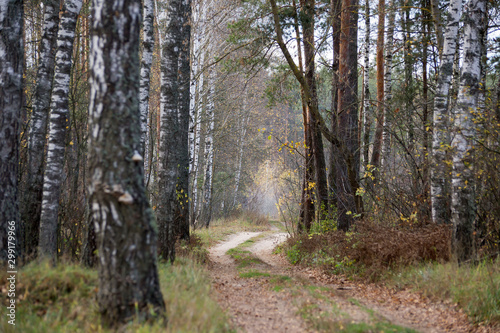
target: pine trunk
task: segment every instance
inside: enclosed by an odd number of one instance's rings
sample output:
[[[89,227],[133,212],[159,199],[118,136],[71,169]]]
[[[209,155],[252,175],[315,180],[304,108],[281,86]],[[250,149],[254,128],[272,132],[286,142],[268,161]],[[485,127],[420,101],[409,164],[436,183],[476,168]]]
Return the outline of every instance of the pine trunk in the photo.
[[[157,243],[153,212],[146,196],[143,174],[143,163],[136,156],[140,149],[141,137],[139,100],[140,68],[139,54],[141,13],[141,0],[110,1],[93,0],[95,15],[93,21],[90,64],[91,70],[91,82],[89,165],[90,173],[89,198],[91,205],[97,238],[99,261],[99,286],[97,300],[104,324],[112,326],[137,318],[141,320],[165,312],[165,306],[159,286],[156,257]]]
[[[40,239],[38,255],[54,260],[57,258],[58,248],[57,238],[58,232],[58,221],[60,190],[63,179],[63,170],[67,127],[69,123],[69,91],[72,63],[73,46],[77,19],[82,5],[82,0],[66,0],[63,7],[59,27],[57,41],[57,49],[55,59],[55,72],[50,107],[47,159],[45,168],[40,223]]]
[[[338,159],[336,167],[337,195],[337,205],[338,229],[346,231],[350,228],[355,213],[362,213],[362,206],[361,197],[355,195],[357,189],[359,185],[359,160],[360,156],[359,147],[358,124],[358,112],[357,89],[358,85],[357,64],[357,42],[358,0],[344,0],[342,10],[341,21],[339,77],[338,136],[344,146],[344,159]]]

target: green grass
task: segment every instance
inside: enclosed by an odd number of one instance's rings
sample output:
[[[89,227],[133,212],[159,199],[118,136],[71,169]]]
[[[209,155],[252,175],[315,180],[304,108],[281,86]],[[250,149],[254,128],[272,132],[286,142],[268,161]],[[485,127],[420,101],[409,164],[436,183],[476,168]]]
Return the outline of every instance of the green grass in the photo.
[[[0,331],[5,333],[16,332],[36,333],[43,332],[114,332],[103,327],[97,310],[96,297],[98,285],[97,271],[70,264],[61,264],[54,268],[46,263],[41,264],[33,263],[18,271],[17,288],[16,326],[9,325],[4,314],[0,321]],[[123,331],[139,332],[232,332],[226,316],[215,301],[210,297],[211,283],[203,267],[189,259],[179,258],[173,266],[169,264],[159,264],[160,284],[167,308],[168,325],[162,320],[158,320],[151,324],[132,321]],[[0,273],[0,288],[5,288],[6,278],[5,273]],[[0,304],[5,310],[7,299],[1,298]]]
[[[239,273],[240,278],[251,278],[264,277],[268,277],[271,275],[268,273],[262,272],[254,270],[250,270],[248,271]]]
[[[420,291],[425,295],[432,298],[437,299],[449,300],[459,305],[468,315],[471,320],[476,323],[483,322],[487,324],[500,324],[500,260],[495,261],[483,262],[477,265],[464,265],[460,266],[451,263],[443,264],[428,264],[417,267],[408,268],[398,273],[393,275],[391,283],[400,287],[407,287]]]

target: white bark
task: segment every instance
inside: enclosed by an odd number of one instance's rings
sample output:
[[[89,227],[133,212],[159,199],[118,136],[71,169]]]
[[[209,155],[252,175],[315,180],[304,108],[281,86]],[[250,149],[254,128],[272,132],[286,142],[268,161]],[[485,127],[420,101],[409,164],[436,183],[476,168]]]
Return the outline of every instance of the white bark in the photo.
[[[451,78],[453,71],[454,56],[455,56],[459,26],[462,10],[462,0],[450,0],[444,38],[444,42],[442,55],[437,82],[433,120],[433,134],[432,151],[431,174],[431,191],[432,219],[434,223],[440,224],[449,222],[449,201],[448,180],[446,158],[448,147],[450,143],[449,127],[448,98]]]
[[[362,166],[364,167],[368,164],[369,152],[370,133],[371,127],[371,120],[370,116],[371,112],[369,83],[370,61],[370,51],[371,41],[370,34],[371,30],[370,23],[370,0],[366,0],[365,5],[365,41],[364,58],[363,85],[364,83],[363,92],[364,99],[363,110],[363,155],[363,161]]]
[[[141,147],[140,152],[144,162],[145,170],[147,170],[148,152],[148,123],[149,101],[150,77],[153,54],[155,40],[154,35],[154,5],[153,0],[143,0],[143,36],[142,40],[143,48],[140,76],[139,103],[141,119]]]
[[[242,165],[244,149],[246,140],[247,125],[249,118],[249,112],[245,110],[246,103],[244,103],[243,107],[243,111],[244,115],[242,120],[241,118],[240,131],[238,143],[239,148],[238,163],[235,176],[235,187],[233,199],[233,210],[236,206],[236,205],[241,176]]]
[[[58,32],[54,79],[50,105],[49,132],[46,167],[44,175],[44,180],[42,200],[42,208],[40,222],[40,234],[39,255],[53,259],[57,258],[57,235],[60,189],[63,179],[64,156],[66,139],[66,129],[69,123],[69,89],[74,39],[77,19],[82,5],[82,0],[66,0],[64,4]]]
[[[480,91],[481,69],[481,31],[484,27],[486,0],[470,0],[467,4],[467,13],[465,17],[464,34],[464,49],[458,99],[456,109],[452,110],[453,124],[453,139],[451,145],[454,153],[453,158],[452,183],[452,203],[451,207],[454,239],[454,249],[459,262],[471,259],[474,253],[474,242],[473,232],[475,216],[475,200],[473,164],[474,139],[476,135],[474,120],[478,111],[478,100]]]
[[[384,80],[384,115],[383,138],[381,168],[385,168],[390,160],[391,146],[391,142],[392,120],[393,117],[391,104],[392,100],[392,64],[394,45],[395,8],[394,0],[392,0],[387,7],[389,12],[385,49]]]
[[[213,68],[209,75],[209,80],[208,84],[209,88],[207,99],[207,107],[206,111],[207,115],[208,127],[207,133],[205,137],[205,169],[204,192],[204,198],[202,212],[203,225],[208,227],[211,219],[212,205],[213,170],[214,149],[213,144],[214,118],[214,113],[215,103],[214,99],[215,71]]]

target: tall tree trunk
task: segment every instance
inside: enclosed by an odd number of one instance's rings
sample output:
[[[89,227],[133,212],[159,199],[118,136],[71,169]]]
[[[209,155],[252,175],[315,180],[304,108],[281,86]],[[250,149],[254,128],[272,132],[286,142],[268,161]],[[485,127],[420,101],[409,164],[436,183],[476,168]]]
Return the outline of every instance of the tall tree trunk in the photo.
[[[190,158],[190,176],[192,183],[189,195],[191,199],[190,212],[190,223],[194,226],[196,222],[198,208],[198,184],[199,162],[201,131],[201,127],[202,93],[204,73],[203,74],[204,54],[203,50],[205,29],[205,19],[206,11],[201,0],[196,0],[193,13],[192,39],[193,49],[192,56],[190,98],[190,113],[189,136]]]
[[[359,147],[358,124],[358,112],[357,89],[358,85],[357,64],[357,38],[358,4],[358,0],[343,0],[341,20],[339,78],[338,135],[345,146],[346,153],[344,159],[339,159],[336,168],[337,177],[338,199],[337,209],[338,221],[338,229],[346,231],[349,229],[352,223],[354,214],[362,212],[362,206],[361,197],[355,195],[358,186],[359,178],[359,160],[360,156]]]
[[[450,143],[449,124],[448,99],[451,79],[453,72],[453,65],[457,42],[459,23],[462,11],[462,0],[450,0],[447,23],[445,31],[442,58],[440,63],[436,89],[435,104],[433,118],[433,132],[431,172],[431,193],[432,215],[433,222],[437,224],[448,223],[449,219],[449,182],[447,172],[448,168],[446,162],[447,150]]]
[[[179,103],[179,84],[178,80],[179,60],[179,54],[181,46],[181,26],[182,14],[180,4],[181,0],[171,0],[167,4],[165,20],[163,29],[165,29],[162,48],[161,73],[160,139],[159,154],[158,186],[160,191],[157,209],[157,217],[159,232],[160,255],[166,260],[173,262],[175,258],[176,224],[176,212],[178,208],[177,193],[177,180],[179,176],[179,157],[177,145],[179,144],[180,129],[178,109]]]
[[[156,256],[156,235],[153,213],[146,196],[142,161],[135,157],[140,148],[141,134],[140,124],[139,95],[140,66],[139,55],[141,14],[141,0],[110,1],[106,0],[93,0],[94,13],[90,60],[91,72],[90,136],[89,155],[90,183],[89,192],[97,238],[99,258],[99,290],[97,296],[100,311],[105,325],[117,325],[138,316],[140,320],[165,311],[165,306],[159,285]]]
[[[332,35],[333,39],[333,51],[332,74],[332,91],[331,95],[332,99],[331,104],[331,123],[332,133],[337,133],[338,129],[337,115],[338,111],[338,90],[339,80],[338,75],[339,61],[340,39],[341,15],[341,10],[342,4],[341,0],[332,0],[331,3]],[[335,168],[336,160],[342,157],[337,147],[332,143],[330,143],[330,154],[328,179],[329,189],[329,203],[330,213],[333,217],[334,208],[337,204],[337,199],[336,194],[337,190],[335,182]]]
[[[18,0],[0,1],[0,142],[2,142],[2,149],[0,149],[0,261],[8,264],[9,270],[15,270],[22,255],[23,242],[18,197],[19,145],[20,119],[23,106],[23,68],[24,60],[23,37],[23,2]]]
[[[389,12],[387,33],[385,45],[384,82],[384,89],[383,118],[384,120],[382,146],[382,156],[380,165],[383,169],[390,159],[391,147],[391,136],[393,115],[391,106],[392,100],[392,64],[394,44],[394,34],[395,12],[395,5],[394,0],[390,0],[388,7]]]
[[[176,233],[180,239],[189,240],[189,142],[189,122],[190,100],[190,77],[191,69],[190,60],[191,15],[191,0],[182,0],[180,9],[181,17],[180,27],[181,47],[179,57],[179,72],[178,76],[179,88],[178,112],[179,122],[179,144],[177,148],[179,156],[179,179],[177,185],[178,198],[177,223],[177,229]]]
[[[56,51],[56,43],[59,20],[60,0],[44,1],[45,14],[44,12],[43,34],[40,46],[41,55],[38,65],[36,84],[32,105],[31,124],[29,128],[28,145],[28,162],[26,191],[23,198],[22,205],[22,216],[25,226],[25,236],[26,256],[29,257],[36,255],[36,250],[38,246],[43,186],[44,162],[44,157],[47,129],[47,121],[49,113],[50,100],[54,75],[54,62]]]
[[[363,141],[362,146],[363,166],[366,171],[367,166],[369,163],[369,147],[370,143],[371,119],[371,99],[369,85],[370,56],[371,39],[370,36],[371,29],[370,24],[370,0],[366,0],[365,5],[365,39],[364,60],[363,93],[364,91],[363,110]]]
[[[385,0],[379,0],[378,8],[377,51],[376,56],[377,80],[377,110],[376,129],[374,139],[371,163],[374,167],[379,167],[380,157],[383,137],[384,119],[384,51],[385,13]]]
[[[475,216],[476,217],[473,164],[474,138],[476,134],[474,120],[476,115],[480,91],[481,53],[481,31],[485,26],[484,21],[486,17],[486,0],[470,0],[467,5],[467,15],[465,15],[464,32],[464,53],[462,61],[462,66],[458,99],[456,109],[452,110],[454,122],[452,146],[454,152],[452,178],[452,215],[454,248],[458,261],[463,262],[474,257],[474,238],[473,233]]]
[[[141,128],[141,148],[139,152],[146,166],[148,160],[147,156],[148,130],[147,121],[148,123],[149,102],[150,82],[151,65],[152,65],[154,46],[155,41],[154,34],[154,5],[153,0],[143,0],[143,35],[142,42],[143,48],[141,64],[140,79],[140,90],[139,94],[140,102]]]
[[[59,26],[57,41],[57,48],[55,60],[55,72],[50,107],[49,133],[46,168],[45,167],[42,201],[42,208],[40,220],[40,232],[39,255],[53,260],[57,259],[58,247],[57,239],[58,231],[58,221],[60,190],[63,178],[64,157],[66,138],[66,129],[69,123],[69,101],[68,97],[72,62],[73,46],[77,19],[82,5],[82,0],[65,0]]]
[[[205,165],[204,194],[201,216],[201,221],[204,226],[208,228],[211,220],[212,212],[212,202],[213,180],[213,171],[214,149],[213,135],[214,127],[214,115],[215,103],[214,98],[215,86],[215,69],[211,69],[208,80],[209,91],[208,91],[206,112],[208,125],[207,132],[205,136]]]
[[[241,177],[242,164],[245,145],[245,139],[247,131],[247,125],[249,118],[249,111],[246,110],[246,98],[243,103],[243,107],[242,109],[243,113],[246,113],[241,120],[240,124],[240,128],[238,142],[238,156],[237,163],[238,163],[235,175],[235,187],[232,208],[236,207],[238,193]]]
[[[312,151],[314,164],[315,184],[314,191],[316,192],[317,202],[318,216],[320,220],[325,219],[328,212],[328,194],[325,159],[321,132],[314,114],[309,111],[312,108],[318,109],[317,91],[317,86],[315,78],[315,42],[314,38],[315,16],[315,0],[302,0],[302,19],[304,55],[305,65],[305,78],[311,92],[311,99],[307,100],[308,111],[310,119],[310,126],[312,142]]]

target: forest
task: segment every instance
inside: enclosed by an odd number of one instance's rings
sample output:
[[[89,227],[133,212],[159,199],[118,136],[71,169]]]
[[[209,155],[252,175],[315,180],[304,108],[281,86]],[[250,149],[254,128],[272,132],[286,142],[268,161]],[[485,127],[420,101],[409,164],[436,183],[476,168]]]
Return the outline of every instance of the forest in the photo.
[[[219,332],[252,331],[305,332],[493,332],[500,327],[500,67],[500,1],[491,0],[0,0],[0,287],[2,291],[0,331],[126,331]]]

